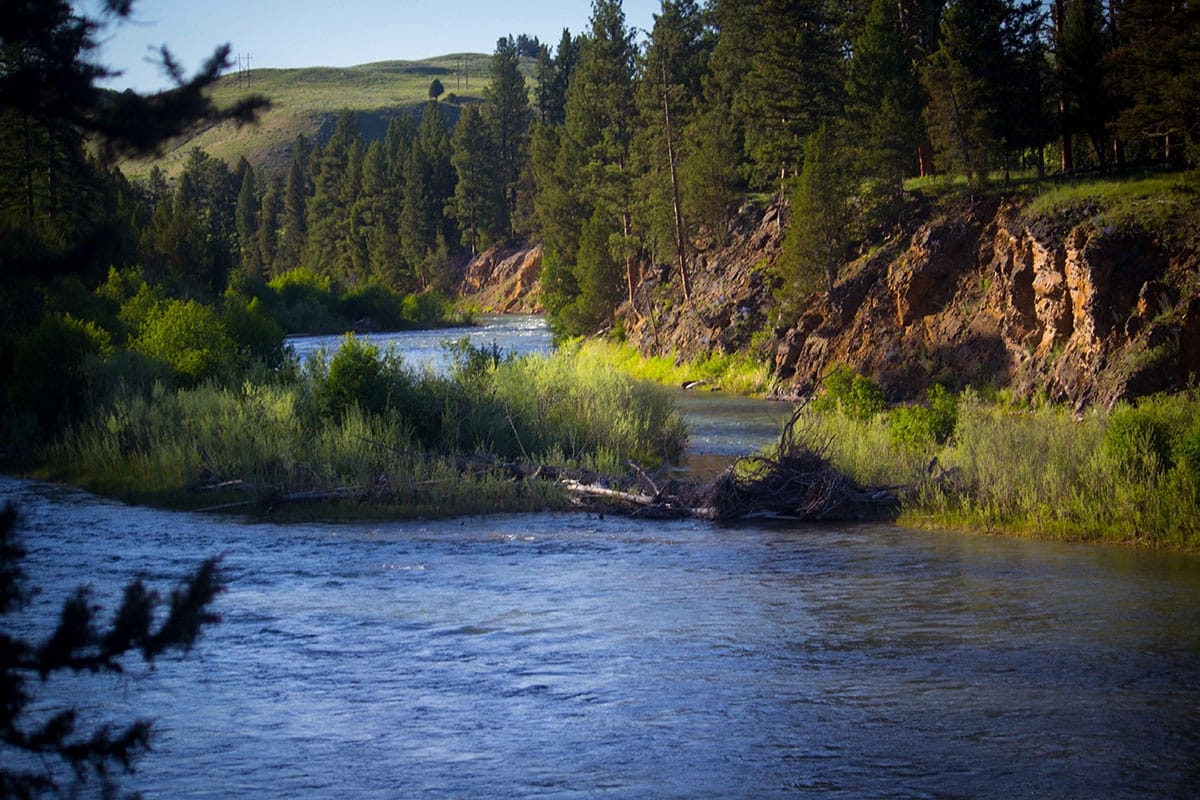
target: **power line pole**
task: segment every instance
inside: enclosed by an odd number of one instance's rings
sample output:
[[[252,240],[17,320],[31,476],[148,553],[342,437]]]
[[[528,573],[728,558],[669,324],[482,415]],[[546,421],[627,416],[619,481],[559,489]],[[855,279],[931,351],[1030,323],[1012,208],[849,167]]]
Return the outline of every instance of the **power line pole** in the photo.
[[[240,54],[237,56],[238,74],[237,80],[239,88],[244,88],[250,86],[250,78],[249,73],[252,60],[252,55],[248,54],[244,55]]]

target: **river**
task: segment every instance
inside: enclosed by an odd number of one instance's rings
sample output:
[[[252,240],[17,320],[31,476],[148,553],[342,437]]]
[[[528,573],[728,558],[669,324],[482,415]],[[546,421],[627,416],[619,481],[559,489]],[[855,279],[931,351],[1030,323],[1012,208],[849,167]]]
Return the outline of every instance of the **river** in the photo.
[[[109,609],[121,585],[139,572],[163,589],[207,555],[220,554],[229,589],[216,602],[223,619],[190,654],[127,674],[54,680],[38,690],[45,703],[76,702],[92,720],[156,719],[156,745],[127,786],[160,798],[436,798],[615,797],[1190,798],[1200,785],[1200,559],[1194,555],[915,531],[880,524],[725,527],[697,521],[642,522],[585,515],[537,514],[420,522],[279,525],[225,517],[134,508],[48,484],[0,477],[0,497],[22,508],[29,580],[42,588],[17,630],[46,630],[67,591],[86,582]]]

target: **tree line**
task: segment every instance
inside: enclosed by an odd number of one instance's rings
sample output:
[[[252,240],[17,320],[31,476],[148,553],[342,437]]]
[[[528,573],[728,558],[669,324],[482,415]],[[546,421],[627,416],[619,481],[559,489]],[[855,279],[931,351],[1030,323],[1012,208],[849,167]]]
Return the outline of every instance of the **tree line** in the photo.
[[[545,242],[542,289],[553,323],[566,334],[595,331],[628,299],[645,264],[673,265],[687,299],[687,248],[698,238],[722,242],[731,210],[750,193],[790,200],[790,225],[778,271],[788,296],[831,286],[836,268],[858,241],[901,222],[905,211],[905,179],[937,173],[965,175],[972,187],[1019,170],[1065,174],[1148,163],[1194,168],[1200,151],[1200,12],[1194,3],[1153,0],[737,0],[665,0],[644,44],[626,24],[619,0],[595,0],[589,31],[561,42],[552,58],[544,46],[538,61],[534,121],[528,150],[534,190],[534,226]]]
[[[1017,170],[1065,173],[1150,162],[1195,166],[1200,131],[1199,13],[1194,3],[1151,0],[713,0],[665,0],[648,33],[629,28],[619,0],[595,0],[585,33],[564,32],[555,49],[525,35],[498,40],[483,102],[431,100],[420,112],[394,119],[383,138],[369,142],[346,111],[325,141],[296,140],[287,174],[275,175],[194,151],[173,184],[157,171],[144,183],[129,184],[89,142],[135,94],[87,93],[87,114],[55,112],[62,91],[31,91],[20,70],[56,45],[5,38],[5,101],[0,113],[0,258],[9,274],[81,273],[101,283],[109,266],[141,265],[149,279],[184,297],[215,298],[231,286],[249,288],[298,268],[349,288],[373,285],[410,293],[449,285],[454,257],[517,236],[544,241],[543,297],[556,330],[572,335],[602,328],[652,263],[672,269],[687,300],[689,251],[696,241],[724,242],[731,213],[748,195],[789,200],[791,221],[779,274],[790,296],[832,284],[835,269],[857,242],[904,219],[906,178],[937,173],[964,175],[974,186]],[[56,28],[59,37],[81,36],[68,13]]]

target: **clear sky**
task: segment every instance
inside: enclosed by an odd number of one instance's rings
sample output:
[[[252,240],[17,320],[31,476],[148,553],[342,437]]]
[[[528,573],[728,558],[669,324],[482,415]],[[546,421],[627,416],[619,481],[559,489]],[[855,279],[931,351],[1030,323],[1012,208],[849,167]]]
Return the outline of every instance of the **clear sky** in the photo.
[[[130,87],[143,92],[164,88],[168,83],[149,59],[164,43],[191,76],[219,44],[230,43],[233,57],[250,58],[250,68],[280,68],[318,66],[349,66],[387,60],[414,60],[457,52],[492,53],[500,36],[528,34],[555,48],[565,27],[575,34],[588,30],[592,0],[283,0],[136,0],[130,20],[107,27],[98,61],[124,74],[108,84],[117,90]],[[661,0],[623,0],[626,22],[631,28],[650,30]],[[80,7],[94,14],[95,0],[78,0]]]

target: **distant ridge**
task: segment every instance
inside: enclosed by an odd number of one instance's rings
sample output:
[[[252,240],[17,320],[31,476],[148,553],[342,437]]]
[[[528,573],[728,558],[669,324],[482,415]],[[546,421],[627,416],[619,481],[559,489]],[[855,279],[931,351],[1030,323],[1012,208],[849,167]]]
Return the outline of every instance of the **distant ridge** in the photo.
[[[482,101],[491,56],[478,53],[454,53],[417,61],[392,60],[349,67],[263,68],[231,72],[222,78],[212,95],[221,106],[247,94],[265,94],[273,103],[257,125],[240,128],[230,123],[213,126],[174,143],[157,159],[124,162],[120,167],[131,178],[145,177],[156,164],[172,177],[178,174],[192,149],[198,147],[234,166],[243,155],[255,168],[273,176],[287,170],[297,134],[319,142],[331,134],[338,114],[344,110],[357,111],[361,131],[368,140],[383,136],[391,119],[404,114],[419,113],[428,101],[430,84],[436,77],[446,90],[440,101],[456,120],[461,101]]]

